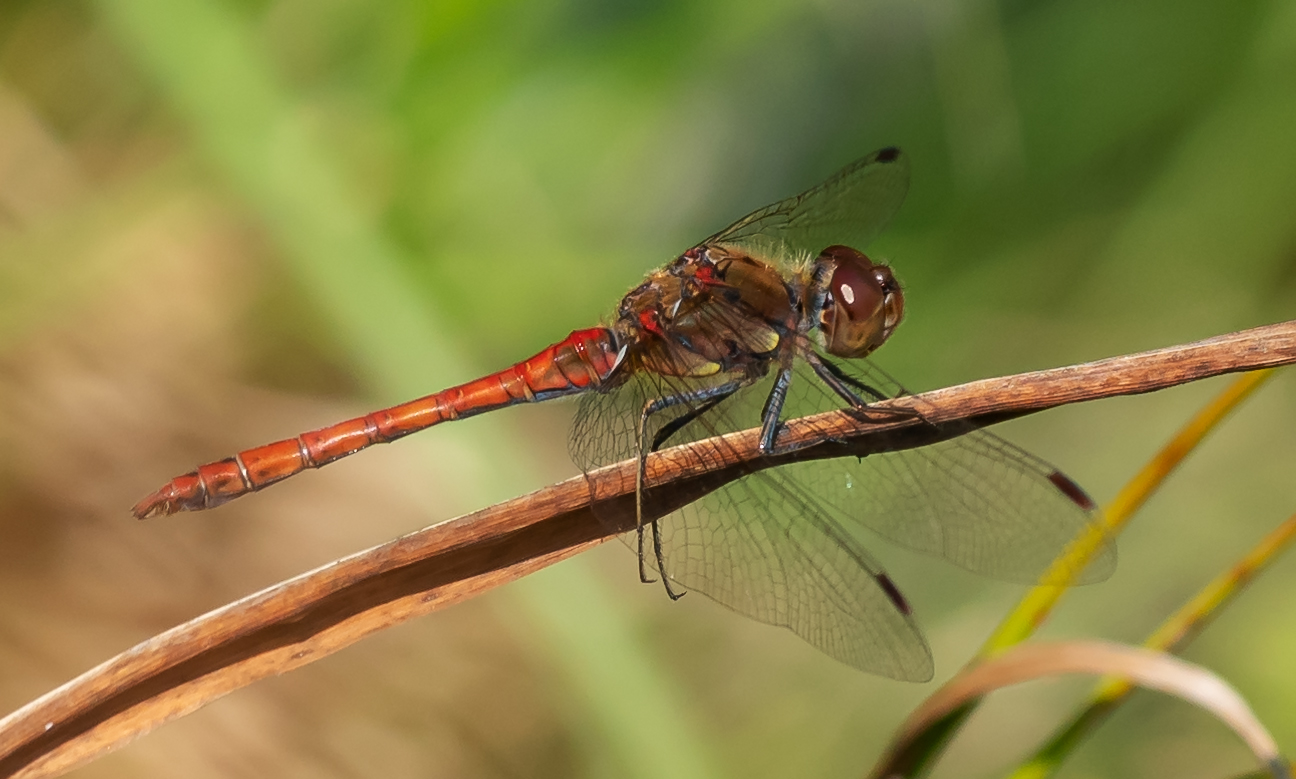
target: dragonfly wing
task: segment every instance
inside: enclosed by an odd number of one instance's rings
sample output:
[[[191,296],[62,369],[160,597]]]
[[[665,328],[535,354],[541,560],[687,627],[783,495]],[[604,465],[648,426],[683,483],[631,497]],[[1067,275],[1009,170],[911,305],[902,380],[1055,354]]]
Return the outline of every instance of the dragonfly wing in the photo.
[[[909,182],[909,161],[898,148],[888,147],[854,161],[817,186],[802,193],[757,210],[707,239],[703,244],[736,245],[760,256],[775,256],[784,258],[813,257],[828,246],[840,244],[862,249],[880,234],[898,211],[907,193]]]
[[[932,677],[932,657],[902,595],[861,543],[840,522],[843,517],[777,469],[752,473],[725,484],[678,511],[656,511],[651,490],[645,495],[645,519],[658,518],[664,573],[676,589],[696,591],[756,620],[788,628],[829,655],[862,670],[899,679],[921,681]],[[637,456],[638,413],[651,399],[686,396],[725,383],[725,376],[683,380],[643,372],[614,392],[583,396],[572,431],[572,456],[586,472],[597,465]],[[688,421],[701,404],[685,400],[650,418],[645,435],[650,442],[680,422],[664,446],[707,439],[691,453],[700,460],[714,462],[723,443],[713,436],[734,430],[736,419],[755,419],[768,387],[767,382],[740,391],[699,417]],[[635,524],[630,508],[601,508],[600,519],[619,529]],[[657,569],[650,526],[645,529],[645,563]],[[631,532],[622,537],[637,551],[637,535]]]
[[[905,681],[928,681],[933,674],[931,653],[902,595],[875,560],[833,516],[778,470],[754,474],[732,483],[659,521],[664,574],[678,588],[700,592],[737,612],[766,623],[786,627],[833,658],[859,669]],[[656,567],[655,556],[645,556]]]
[[[815,487],[815,492],[853,522],[909,549],[942,557],[970,571],[1001,580],[1023,583],[1063,583],[1063,576],[1046,577],[1054,560],[1086,529],[1098,527],[1096,514],[1079,506],[1050,479],[1058,472],[1020,449],[984,431],[975,431],[945,442],[898,452],[871,455],[859,460],[843,458],[784,466],[790,478]],[[1076,579],[1082,584],[1107,579],[1116,566],[1115,546],[1104,540],[1098,553]]]
[[[966,424],[966,431],[948,440],[917,448],[856,458],[840,458],[786,466],[798,481],[813,485],[816,493],[853,521],[905,547],[944,558],[968,570],[997,579],[1025,583],[1040,582],[1058,555],[1086,530],[1101,532],[1100,516],[1083,491],[1049,463],[987,431]],[[837,402],[808,371],[798,373],[800,405],[789,410],[798,416]],[[899,385],[867,361],[857,360],[842,366],[859,381],[888,395],[907,394]],[[1106,579],[1116,567],[1116,549],[1109,539],[1103,539],[1097,554],[1077,578],[1081,584]]]

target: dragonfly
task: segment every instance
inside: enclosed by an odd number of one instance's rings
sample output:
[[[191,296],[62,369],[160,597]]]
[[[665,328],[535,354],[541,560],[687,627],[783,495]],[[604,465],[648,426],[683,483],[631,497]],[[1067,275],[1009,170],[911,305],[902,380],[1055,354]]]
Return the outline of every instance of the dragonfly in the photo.
[[[211,462],[172,480],[132,509],[137,518],[209,509],[303,472],[432,426],[513,405],[580,395],[570,440],[571,455],[583,472],[631,458],[639,460],[634,517],[609,517],[638,555],[641,581],[659,580],[672,600],[694,590],[756,620],[788,628],[833,658],[864,671],[903,680],[926,681],[935,673],[932,656],[909,602],[867,547],[876,536],[993,578],[1024,583],[1042,582],[1056,556],[1082,531],[1101,532],[1094,503],[1077,484],[1047,462],[972,424],[934,444],[885,453],[760,467],[681,508],[655,512],[644,464],[652,452],[686,443],[696,458],[729,445],[723,433],[760,426],[759,453],[769,458],[782,454],[779,436],[787,418],[835,408],[870,414],[878,401],[909,393],[866,358],[886,342],[904,317],[904,294],[890,266],[863,253],[898,211],[909,187],[909,161],[898,148],[887,147],[854,161],[814,188],[752,212],[674,258],[627,293],[606,325],[579,330],[508,368],[425,397]],[[1106,540],[1079,578],[1100,581],[1115,567],[1115,548]]]

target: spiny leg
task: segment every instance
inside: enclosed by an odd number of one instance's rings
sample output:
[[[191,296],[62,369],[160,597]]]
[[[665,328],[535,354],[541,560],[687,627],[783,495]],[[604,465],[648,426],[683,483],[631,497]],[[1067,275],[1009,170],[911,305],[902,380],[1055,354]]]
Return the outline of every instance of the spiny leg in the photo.
[[[865,401],[853,392],[844,387],[849,386],[869,396],[875,401],[885,400],[889,399],[885,393],[858,379],[849,375],[839,366],[833,362],[813,353],[807,358],[818,375],[845,399],[854,406],[861,406],[866,405]]]
[[[774,452],[775,444],[781,412],[786,400],[787,393],[791,383],[792,371],[790,366],[784,366],[779,371],[762,410],[762,421],[761,432],[758,446],[761,454],[770,454]]]
[[[773,385],[766,399],[761,412],[762,422],[758,449],[763,456],[775,453],[778,430],[781,426],[781,416],[792,380],[795,351],[791,349],[781,349],[778,355],[778,371]]]
[[[644,529],[642,524],[637,524],[636,528],[638,565],[639,567],[639,574],[641,582],[646,584],[655,582],[656,580],[649,577],[647,570],[645,561],[646,559],[644,545]],[[657,523],[653,521],[654,529]]]
[[[711,399],[703,403],[665,424],[655,435],[649,452],[657,452],[668,439],[688,424],[706,413],[739,389],[742,385],[736,382],[731,382],[734,386],[732,390]]]
[[[711,387],[658,398],[646,402],[641,413],[636,436],[638,455],[637,459],[635,500],[637,547],[641,582],[649,583],[655,580],[648,577],[645,561],[643,505],[643,494],[646,477],[646,460],[649,453],[656,450],[668,438],[684,426],[754,380],[751,376]],[[677,419],[667,423],[651,442],[651,449],[645,446],[648,419],[653,415],[683,403],[695,403],[700,404]],[[672,590],[665,569],[658,523],[655,518],[652,522],[654,553],[666,592],[674,601],[683,595]]]
[[[655,556],[657,563],[667,595],[673,601],[682,598],[685,593],[681,592],[676,592],[672,589],[669,577],[666,573],[663,551],[660,524],[659,520],[654,519],[651,523]]]
[[[834,363],[812,353],[807,356],[807,360],[818,377],[856,410],[881,415],[886,418],[911,419],[915,417],[925,422],[926,420],[918,409],[906,408],[892,408],[880,409],[874,408],[854,391],[857,390],[871,397],[876,401],[887,400],[888,396],[875,388],[850,376]]]

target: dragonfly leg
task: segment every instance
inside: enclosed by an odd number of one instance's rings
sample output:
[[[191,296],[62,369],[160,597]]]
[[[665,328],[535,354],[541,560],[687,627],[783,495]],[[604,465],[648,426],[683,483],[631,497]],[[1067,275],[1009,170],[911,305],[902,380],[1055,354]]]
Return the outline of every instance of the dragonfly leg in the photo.
[[[785,366],[780,369],[762,410],[762,422],[759,449],[762,454],[772,454],[775,449],[775,439],[777,435],[781,413],[792,378],[792,371],[790,366]]]
[[[657,581],[649,576],[646,565],[645,544],[644,528],[642,524],[638,524],[636,528],[639,575],[641,583],[648,584]],[[654,533],[656,530],[656,524],[654,521]]]
[[[685,592],[677,592],[672,588],[669,577],[666,572],[661,539],[660,525],[658,519],[652,522],[652,529],[654,552],[659,570],[661,573],[663,585],[668,596],[672,601],[678,600],[684,596]]]
[[[667,440],[685,426],[704,414],[730,396],[745,384],[738,382],[732,382],[720,386],[729,390],[702,403],[664,425],[655,435],[649,452],[657,452]]]
[[[707,388],[660,397],[646,402],[640,416],[637,433],[638,465],[636,472],[635,506],[636,518],[637,549],[641,582],[648,583],[655,581],[647,575],[644,532],[643,499],[647,454],[655,451],[671,436],[687,424],[754,380],[751,376]],[[695,403],[699,404],[678,418],[666,424],[654,437],[649,448],[645,446],[648,420],[652,415],[684,403]],[[667,583],[661,546],[660,529],[654,519],[652,525],[654,552],[656,560],[668,593],[673,600],[680,597]]]
[[[871,407],[856,391],[868,396],[874,401],[887,400],[888,396],[875,388],[846,374],[840,367],[814,353],[809,353],[807,360],[818,377],[855,409],[889,418],[911,419],[917,418],[924,422],[928,422],[918,409],[878,409]]]

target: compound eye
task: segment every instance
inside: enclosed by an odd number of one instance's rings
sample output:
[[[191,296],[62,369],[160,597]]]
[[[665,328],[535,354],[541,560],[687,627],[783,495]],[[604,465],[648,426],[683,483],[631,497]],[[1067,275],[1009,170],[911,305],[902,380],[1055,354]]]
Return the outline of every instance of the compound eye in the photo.
[[[864,255],[851,249],[858,259],[852,258],[848,261],[839,261],[830,283],[830,291],[841,312],[854,322],[862,322],[874,317],[883,303],[885,297],[884,280]]]
[[[882,265],[876,265],[873,269],[874,279],[883,293],[884,327],[888,335],[898,325],[903,316],[904,302],[900,287],[889,267]]]
[[[903,316],[903,295],[889,268],[881,264],[875,264],[863,253],[846,246],[832,246],[822,252],[817,263],[833,262],[833,269],[827,286],[824,307],[820,314],[820,325],[825,336],[825,346],[830,354],[845,357],[864,357],[887,340]]]

